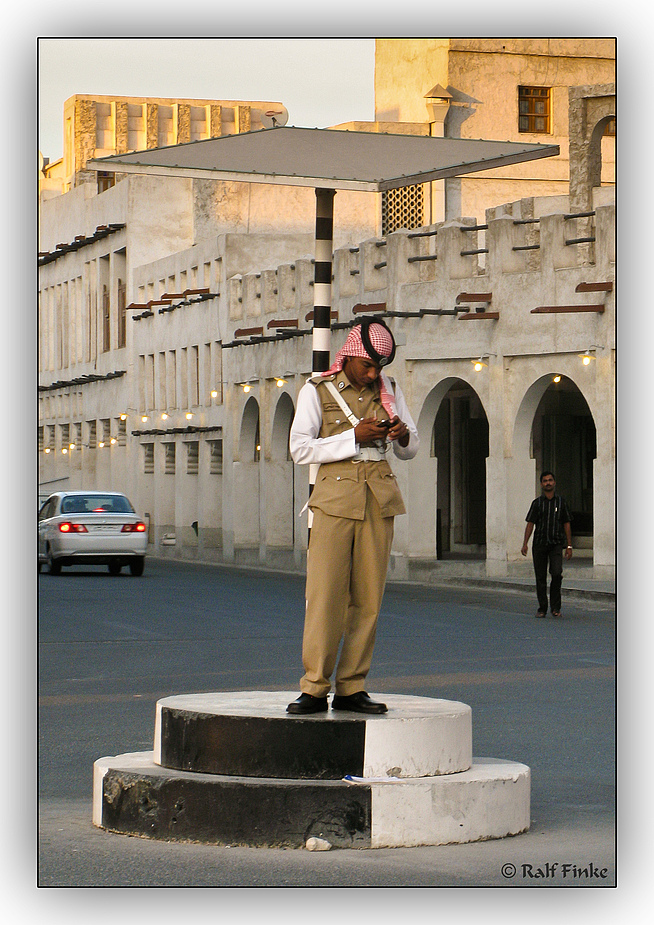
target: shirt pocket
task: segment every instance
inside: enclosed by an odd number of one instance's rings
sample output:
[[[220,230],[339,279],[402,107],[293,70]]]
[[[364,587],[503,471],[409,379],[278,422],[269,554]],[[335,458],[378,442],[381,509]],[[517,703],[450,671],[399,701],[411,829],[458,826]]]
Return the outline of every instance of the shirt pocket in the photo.
[[[352,426],[344,410],[335,402],[324,402],[322,409],[322,417],[321,436],[331,436],[335,434],[351,428]]]
[[[310,496],[309,507],[315,507],[330,515],[358,519],[364,518],[366,483],[359,480],[357,472],[348,473],[344,471],[336,473],[319,470],[316,482]]]

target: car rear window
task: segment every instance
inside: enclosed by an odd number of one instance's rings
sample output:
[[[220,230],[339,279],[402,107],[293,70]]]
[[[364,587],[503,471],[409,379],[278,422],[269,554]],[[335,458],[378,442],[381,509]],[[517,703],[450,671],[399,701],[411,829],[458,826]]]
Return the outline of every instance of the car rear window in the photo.
[[[125,496],[107,496],[99,494],[89,494],[64,498],[61,507],[61,514],[84,513],[134,513],[133,507]]]

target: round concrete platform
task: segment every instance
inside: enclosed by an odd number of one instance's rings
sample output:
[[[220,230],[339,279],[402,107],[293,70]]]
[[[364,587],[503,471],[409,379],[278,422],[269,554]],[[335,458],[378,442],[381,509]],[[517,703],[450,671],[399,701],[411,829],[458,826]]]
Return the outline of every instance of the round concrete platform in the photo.
[[[456,773],[467,770],[472,762],[471,710],[468,705],[454,701],[402,695],[384,695],[389,713],[374,715],[329,710],[325,713],[297,716],[286,713],[286,705],[297,697],[297,692],[248,692],[173,695],[157,702],[154,747],[154,763],[170,769],[233,776],[298,780],[339,780],[346,776],[414,778]]]
[[[400,695],[384,695],[388,714],[372,715],[335,711],[303,717],[286,714],[286,705],[297,696],[296,692],[227,692],[166,697],[157,703],[154,750],[98,759],[94,764],[93,823],[112,832],[170,840],[261,847],[311,847],[314,838],[326,847],[367,848],[460,843],[517,834],[529,828],[530,804],[530,769],[523,764],[497,759],[471,758],[471,708],[460,702]]]
[[[474,759],[471,769],[454,774],[412,779],[345,781],[281,780],[172,771],[154,763],[152,751],[102,758],[95,761],[93,823],[110,831],[165,840],[259,847],[304,847],[310,838],[319,838],[338,848],[372,848],[462,843],[517,834],[529,828],[530,804],[530,771],[526,765],[494,759]]]

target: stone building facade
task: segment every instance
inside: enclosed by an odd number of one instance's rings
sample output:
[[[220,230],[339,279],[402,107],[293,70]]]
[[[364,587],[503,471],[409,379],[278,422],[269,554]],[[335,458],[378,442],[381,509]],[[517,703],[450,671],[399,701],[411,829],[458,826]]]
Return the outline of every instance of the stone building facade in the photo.
[[[42,496],[59,487],[102,487],[126,491],[149,524],[151,550],[161,555],[299,569],[305,553],[308,474],[289,459],[288,434],[299,390],[311,370],[313,191],[218,183],[130,176],[99,192],[86,178],[63,195],[42,200],[39,327],[39,489]],[[373,194],[336,194],[332,341],[335,352],[361,311],[382,313],[399,343],[392,372],[402,387],[420,431],[422,450],[411,463],[394,463],[409,514],[397,519],[390,577],[426,580],[439,573],[504,575],[527,567],[519,552],[526,513],[543,467],[553,468],[574,512],[574,546],[596,577],[614,574],[615,209],[613,190],[601,165],[605,128],[615,116],[615,88],[605,83],[569,89],[571,183],[546,196],[528,195],[489,205],[481,216],[455,217],[381,234],[382,205]]]

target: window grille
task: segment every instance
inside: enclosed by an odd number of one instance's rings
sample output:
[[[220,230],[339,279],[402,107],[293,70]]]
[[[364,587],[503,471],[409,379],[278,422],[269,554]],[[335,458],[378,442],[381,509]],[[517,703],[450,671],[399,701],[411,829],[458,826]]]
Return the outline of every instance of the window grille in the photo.
[[[143,468],[144,474],[154,474],[154,443],[148,443],[143,445]]]
[[[125,446],[127,441],[127,421],[119,418],[117,420],[117,434],[118,444],[121,446]]]
[[[221,475],[223,471],[223,444],[222,440],[216,440],[214,441],[209,441],[210,449],[210,474],[217,475]]]
[[[97,444],[97,436],[96,421],[87,421],[88,431],[88,444],[89,448],[96,448]]]
[[[422,184],[416,184],[404,188],[382,192],[382,237],[401,228],[408,229],[420,228],[424,222],[424,196]]]
[[[187,474],[192,475],[198,475],[199,445],[197,441],[186,443],[187,453]]]
[[[175,454],[176,444],[171,442],[172,443],[164,443],[164,450],[165,454],[164,461],[164,474],[175,474]]]
[[[519,86],[519,132],[524,133],[537,133],[546,134],[550,133],[550,88]]]
[[[38,452],[42,452],[44,448],[44,429],[41,425],[38,429]]]
[[[110,350],[110,294],[107,286],[103,286],[102,299],[102,310],[103,332],[103,337],[102,341],[103,345],[102,349],[104,353]]]
[[[118,338],[117,347],[124,347],[126,343],[126,283],[120,279],[118,281],[117,299],[118,315]]]

